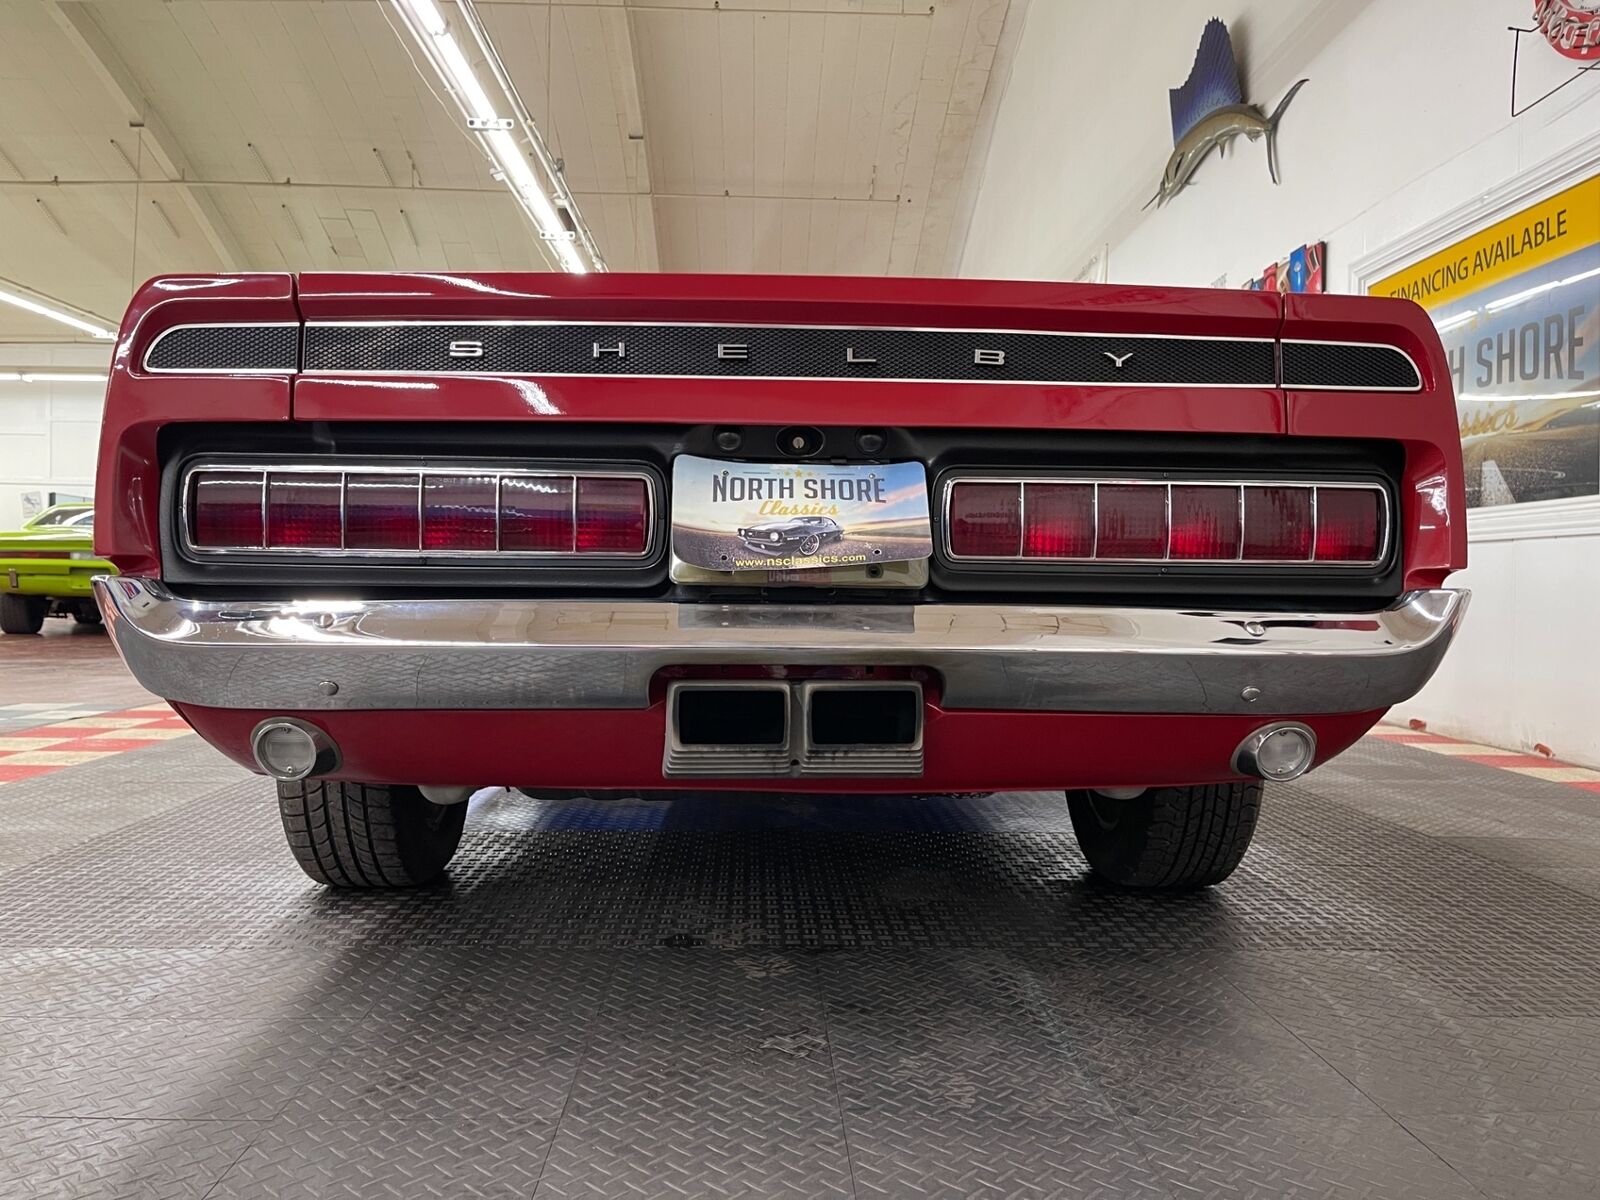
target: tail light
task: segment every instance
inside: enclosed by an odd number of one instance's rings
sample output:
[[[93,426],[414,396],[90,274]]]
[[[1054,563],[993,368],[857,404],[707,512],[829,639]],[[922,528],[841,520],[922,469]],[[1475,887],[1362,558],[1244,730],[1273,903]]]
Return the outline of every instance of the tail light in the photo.
[[[648,508],[644,480],[635,478],[580,477],[577,482],[576,527],[576,549],[581,553],[641,553],[646,545]]]
[[[1387,555],[1388,494],[1377,484],[1255,483],[1228,481],[1165,482],[1130,480],[960,479],[945,485],[945,549],[955,560],[992,560],[1220,563],[1287,565],[1377,565]]]
[[[1379,557],[1381,546],[1380,495],[1369,489],[1318,489],[1315,527],[1315,560],[1332,562],[1369,561]]]
[[[970,482],[953,487],[949,495],[948,522],[955,553],[970,557],[1016,557],[1022,540],[1021,487],[1014,483]]]
[[[349,469],[202,466],[191,471],[186,480],[183,526],[189,548],[200,554],[242,551],[392,556],[529,554],[583,557],[641,557],[650,552],[654,517],[654,482],[644,473],[519,471],[361,467]]]
[[[266,529],[268,545],[301,548],[336,548],[342,546],[343,480],[339,474],[269,474],[267,484]]]

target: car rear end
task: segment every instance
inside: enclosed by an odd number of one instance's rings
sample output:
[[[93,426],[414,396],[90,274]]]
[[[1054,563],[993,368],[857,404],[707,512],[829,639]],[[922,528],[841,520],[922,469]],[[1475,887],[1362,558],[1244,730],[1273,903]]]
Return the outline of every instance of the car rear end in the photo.
[[[72,616],[82,621],[99,621],[91,584],[95,576],[111,572],[112,565],[96,556],[92,549],[92,509],[63,506],[41,515],[53,519],[36,521],[15,532],[0,533],[0,631],[12,634],[37,633],[48,615]]]
[[[1430,676],[1462,615],[1465,597],[1442,584],[1466,560],[1460,458],[1447,370],[1426,316],[1406,302],[1127,286],[755,277],[304,274],[157,279],[136,297],[119,340],[102,438],[97,544],[124,574],[100,584],[101,601],[127,664],[216,747],[261,771],[263,729],[300,730],[303,774],[446,791],[493,783],[549,790],[973,791],[1018,788],[1134,789],[1292,775],[1341,751]],[[676,553],[674,469],[687,461],[871,473],[917,464],[932,550],[914,560],[705,570]]]

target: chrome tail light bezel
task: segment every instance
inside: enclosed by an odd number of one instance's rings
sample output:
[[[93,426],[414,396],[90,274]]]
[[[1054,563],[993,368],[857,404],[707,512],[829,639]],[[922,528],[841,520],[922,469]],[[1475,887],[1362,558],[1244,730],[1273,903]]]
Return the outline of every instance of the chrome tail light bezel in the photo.
[[[1098,475],[1092,473],[960,468],[941,474],[936,483],[937,551],[942,561],[953,568],[1022,568],[1044,572],[1087,568],[1113,571],[1125,568],[1159,568],[1167,572],[1229,570],[1243,568],[1305,572],[1373,573],[1390,565],[1396,545],[1395,507],[1390,487],[1376,479],[1327,476],[1293,478],[1179,473],[1125,473]],[[1093,486],[1092,514],[1098,530],[1099,488],[1109,486],[1164,487],[1166,512],[1166,553],[1159,557],[1075,556],[1024,555],[1022,539],[1026,532],[1027,484]],[[1172,557],[1172,489],[1176,487],[1215,487],[1237,489],[1241,509],[1239,555],[1229,558]],[[956,553],[952,545],[951,501],[953,489],[960,484],[1018,485],[1021,490],[1018,552],[1010,555],[966,555]],[[1310,555],[1304,559],[1243,557],[1245,546],[1243,511],[1245,487],[1304,490],[1311,491]],[[1379,497],[1379,544],[1377,557],[1360,560],[1316,559],[1318,489],[1368,491]]]
[[[367,456],[255,457],[232,455],[195,457],[183,463],[176,479],[175,543],[185,558],[195,562],[243,561],[424,564],[454,562],[513,566],[518,564],[644,567],[658,561],[664,556],[664,481],[659,471],[642,463],[577,460],[558,462],[508,462],[504,459]],[[267,505],[270,480],[276,476],[308,475],[341,477],[341,541],[347,540],[348,481],[351,476],[393,475],[417,477],[418,547],[364,548],[305,546],[201,546],[193,539],[195,477],[215,471],[260,475],[263,543],[267,538]],[[581,550],[576,547],[576,512],[572,549],[507,549],[500,546],[506,479],[564,479],[572,482],[574,509],[578,499],[577,479],[616,478],[640,480],[645,488],[644,549],[640,551]],[[494,548],[426,547],[423,511],[429,477],[481,476],[494,478],[497,544]]]

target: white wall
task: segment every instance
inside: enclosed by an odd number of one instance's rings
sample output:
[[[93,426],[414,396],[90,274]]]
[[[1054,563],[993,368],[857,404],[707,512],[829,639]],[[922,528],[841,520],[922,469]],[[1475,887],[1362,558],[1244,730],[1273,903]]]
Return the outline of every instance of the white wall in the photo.
[[[23,493],[37,493],[46,499],[51,491],[92,496],[104,387],[101,383],[25,383],[0,379],[0,530],[15,529],[23,519]],[[104,373],[109,363],[109,349],[100,346],[0,343],[0,375],[31,371],[54,373]]]
[[[1510,116],[1512,25],[1528,24],[1527,0],[1375,0],[1299,62],[1279,57],[1266,84],[1247,71],[1246,98],[1270,110],[1292,78],[1309,78],[1281,125],[1282,187],[1269,185],[1263,145],[1240,141],[1228,158],[1206,160],[1191,187],[1166,208],[1140,215],[1128,202],[1103,228],[1062,231],[1058,213],[1038,200],[1040,185],[1055,186],[1068,161],[1126,191],[1130,170],[1154,187],[1164,162],[1139,138],[1140,162],[1103,152],[1096,163],[1078,158],[1072,122],[1083,122],[1080,71],[1062,56],[1085,53],[1062,39],[1079,5],[1034,4],[1029,11],[965,250],[962,273],[1072,278],[1090,249],[1108,243],[1111,281],[1238,286],[1303,242],[1327,240],[1329,290],[1351,291],[1351,265],[1490,189],[1586,144],[1600,150],[1600,79],[1582,79],[1514,120]],[[1523,750],[1542,742],[1565,760],[1600,766],[1600,501],[1518,506],[1516,517],[1475,515],[1469,521],[1472,567],[1454,580],[1476,592],[1463,635],[1432,685],[1394,715],[1424,719],[1432,730]],[[1133,110],[1149,115],[1151,96],[1120,93],[1117,77],[1102,70],[1089,139],[1104,146],[1104,125]],[[1534,85],[1558,77],[1554,54],[1536,39],[1523,39],[1524,81]],[[1195,17],[1182,55],[1163,37],[1164,87],[1185,78],[1204,17]],[[1061,150],[1049,156],[1036,153],[1047,129]],[[1130,42],[1089,51],[1103,58],[1128,53]],[[1034,37],[1057,52],[1029,55]],[[1142,91],[1150,87],[1141,71],[1130,75]],[[1012,150],[1032,141],[1034,156]]]

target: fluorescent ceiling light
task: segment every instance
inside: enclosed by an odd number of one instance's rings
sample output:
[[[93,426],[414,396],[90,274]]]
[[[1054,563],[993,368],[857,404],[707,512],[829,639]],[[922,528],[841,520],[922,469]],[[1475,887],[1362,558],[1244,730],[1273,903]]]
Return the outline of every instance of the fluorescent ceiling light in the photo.
[[[1451,317],[1443,321],[1436,323],[1436,330],[1441,333],[1462,325],[1478,315],[1478,310],[1472,309]]]
[[[106,376],[88,371],[0,371],[0,382],[11,384],[101,384],[106,381]]]
[[[1600,275],[1600,268],[1596,268],[1562,279],[1548,282],[1491,302],[1485,305],[1486,312],[1496,312],[1519,303],[1534,296]]]
[[[503,129],[491,128],[473,130],[524,210],[569,273],[584,274],[589,269],[573,243],[573,239],[524,153],[511,133]],[[503,115],[490,100],[434,0],[392,0],[415,35],[428,39],[427,56],[442,77],[466,115],[482,123],[498,122]]]
[[[23,294],[0,287],[0,301],[77,329],[98,339],[112,339],[116,336],[115,331],[77,315],[56,303],[52,303],[43,298]]]

